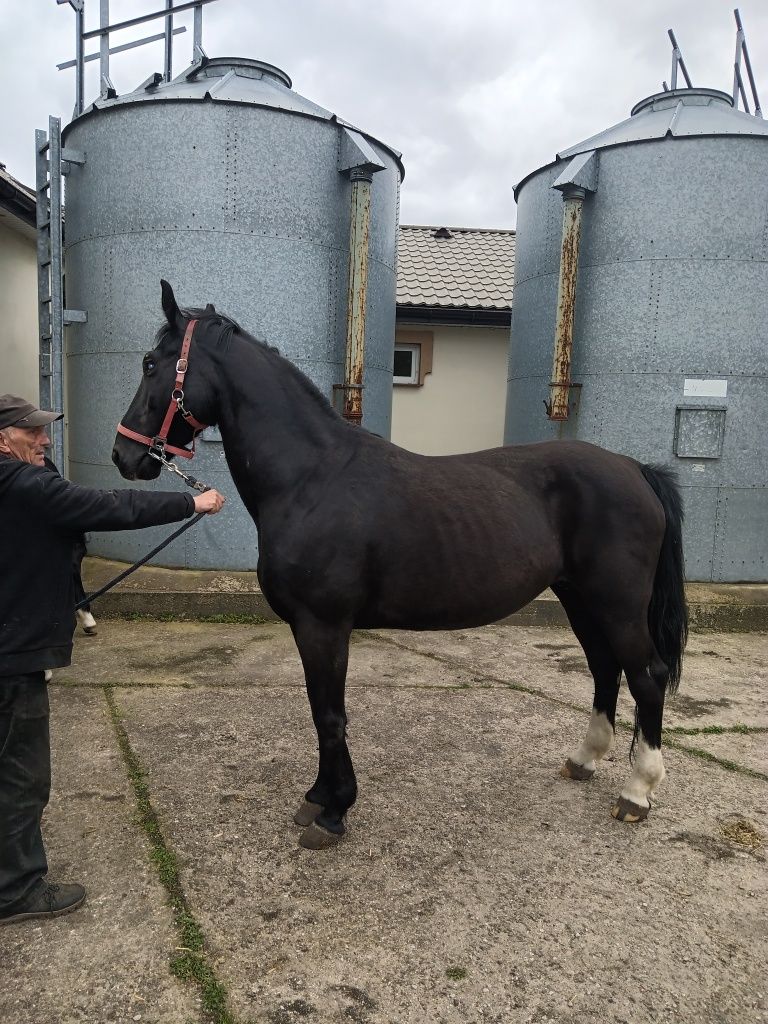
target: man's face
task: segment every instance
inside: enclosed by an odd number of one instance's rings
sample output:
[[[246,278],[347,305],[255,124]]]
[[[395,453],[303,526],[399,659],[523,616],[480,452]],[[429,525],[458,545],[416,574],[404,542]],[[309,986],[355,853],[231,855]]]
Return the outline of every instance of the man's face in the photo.
[[[36,466],[44,467],[44,458],[46,450],[51,445],[45,426],[24,428],[18,427],[7,427],[0,431],[0,453]]]

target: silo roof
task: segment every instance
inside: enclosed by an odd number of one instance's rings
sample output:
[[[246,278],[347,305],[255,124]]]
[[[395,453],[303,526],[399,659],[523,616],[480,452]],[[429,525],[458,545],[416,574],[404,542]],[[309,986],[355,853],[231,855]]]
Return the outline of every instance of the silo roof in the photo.
[[[543,166],[549,167],[580,154],[594,150],[664,139],[703,136],[757,136],[768,137],[768,123],[760,118],[735,109],[730,95],[719,90],[702,88],[687,88],[658,93],[644,99],[634,106],[629,118],[556,154],[555,160]],[[515,196],[526,181],[543,168],[539,168],[524,177],[515,187]]]
[[[401,153],[322,107],[292,90],[292,80],[283,70],[264,62],[240,57],[209,58],[202,66],[189,68],[169,82],[156,83],[150,78],[131,92],[111,98],[98,98],[76,120],[91,115],[95,112],[131,104],[153,102],[202,101],[207,100],[261,107],[335,123],[355,131],[387,150],[398,164],[401,179],[405,176]]]

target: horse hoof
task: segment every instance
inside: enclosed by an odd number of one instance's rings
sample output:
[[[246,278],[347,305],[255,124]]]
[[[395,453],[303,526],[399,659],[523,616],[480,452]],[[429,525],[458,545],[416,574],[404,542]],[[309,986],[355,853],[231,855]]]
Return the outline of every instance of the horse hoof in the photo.
[[[319,825],[314,820],[303,832],[299,839],[299,845],[305,849],[314,850],[319,850],[328,849],[338,844],[343,837],[343,833],[333,833]]]
[[[560,771],[561,776],[576,781],[586,781],[592,778],[594,774],[594,769],[588,769],[568,758]]]
[[[641,806],[621,796],[620,796],[611,811],[612,817],[622,822],[629,823],[636,823],[646,819],[648,815],[650,808]]]
[[[293,817],[294,822],[301,827],[305,827],[311,825],[323,809],[322,805],[309,801],[305,799]]]
[[[93,636],[97,635],[97,628],[94,626],[87,626],[83,628],[83,633],[87,636]]]

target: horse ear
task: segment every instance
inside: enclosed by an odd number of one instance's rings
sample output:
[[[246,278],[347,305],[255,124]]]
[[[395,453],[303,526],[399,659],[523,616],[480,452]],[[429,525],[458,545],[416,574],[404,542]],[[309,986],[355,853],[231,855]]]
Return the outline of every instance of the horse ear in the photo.
[[[162,309],[170,326],[177,327],[182,318],[171,286],[167,281],[161,279],[162,301]]]
[[[205,312],[208,313],[214,314],[216,312],[215,309],[214,305],[212,303],[208,303],[205,308]]]

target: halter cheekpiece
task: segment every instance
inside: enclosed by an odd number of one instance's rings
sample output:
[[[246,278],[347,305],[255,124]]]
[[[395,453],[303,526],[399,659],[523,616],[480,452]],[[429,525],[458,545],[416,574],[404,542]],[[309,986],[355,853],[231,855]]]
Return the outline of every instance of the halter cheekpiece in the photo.
[[[121,421],[116,428],[119,433],[133,440],[148,446],[150,456],[166,463],[165,454],[168,453],[192,460],[195,453],[195,438],[207,425],[200,422],[185,408],[183,384],[188,367],[189,355],[194,332],[198,320],[192,319],[187,324],[179,357],[176,364],[176,376],[168,408],[159,431],[154,437],[142,435],[126,427]],[[167,441],[172,422],[177,412],[194,430],[191,450],[170,445]]]

